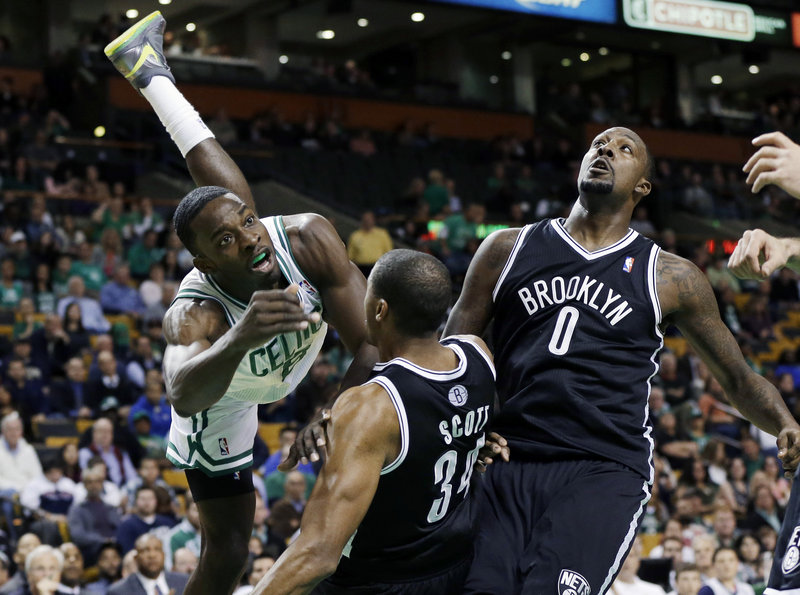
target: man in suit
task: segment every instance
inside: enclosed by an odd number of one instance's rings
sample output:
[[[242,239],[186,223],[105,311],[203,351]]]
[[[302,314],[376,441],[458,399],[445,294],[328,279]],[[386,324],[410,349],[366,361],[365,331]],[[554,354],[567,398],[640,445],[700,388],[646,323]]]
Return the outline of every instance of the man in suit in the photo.
[[[108,591],[108,595],[182,595],[188,581],[188,575],[164,571],[165,557],[163,547],[159,538],[152,534],[144,534],[136,540],[136,561],[137,571],[116,583]]]
[[[104,473],[99,467],[90,467],[83,471],[82,479],[87,495],[85,501],[73,504],[68,513],[68,522],[73,542],[79,547],[86,561],[93,565],[99,552],[104,543],[113,539],[121,520],[116,508],[102,501]]]
[[[66,379],[54,381],[51,387],[51,403],[54,410],[69,417],[91,418],[93,413],[89,405],[89,397],[86,379],[87,375],[86,367],[83,360],[79,357],[73,357],[67,361],[65,368]]]

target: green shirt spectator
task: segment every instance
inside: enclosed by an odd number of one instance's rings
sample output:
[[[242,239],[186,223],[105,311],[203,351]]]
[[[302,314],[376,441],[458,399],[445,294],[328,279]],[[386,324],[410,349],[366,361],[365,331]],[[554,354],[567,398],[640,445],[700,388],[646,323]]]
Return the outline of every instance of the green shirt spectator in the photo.
[[[106,282],[106,277],[101,268],[94,264],[78,261],[73,263],[70,272],[70,276],[74,275],[78,275],[84,280],[87,290],[91,292],[99,292],[101,288]]]
[[[72,267],[72,258],[66,254],[61,254],[58,258],[55,268],[52,273],[52,287],[56,297],[59,298],[68,294],[68,281]]]
[[[430,216],[435,217],[441,213],[449,203],[449,195],[444,183],[444,177],[441,171],[433,169],[429,173],[429,182],[423,194],[423,199],[428,203],[430,210]]]
[[[133,245],[130,250],[128,256],[128,260],[132,276],[139,279],[147,278],[151,266],[163,258],[165,250],[156,246],[157,235],[154,230],[148,230],[143,237],[141,241]]]
[[[4,258],[0,267],[0,308],[13,309],[18,306],[24,295],[24,287],[21,281],[14,279],[15,271],[14,261],[10,258]]]
[[[485,208],[481,205],[473,203],[467,206],[467,209],[462,213],[455,214],[448,217],[444,220],[444,226],[441,233],[441,237],[445,240],[448,249],[452,252],[465,250],[469,240],[477,238],[478,226],[482,223],[485,216]]]
[[[124,200],[120,197],[113,197],[102,204],[92,213],[92,220],[95,225],[95,241],[99,240],[104,230],[108,228],[116,229],[122,239],[131,237],[131,217],[124,212]]]
[[[287,474],[281,471],[275,471],[266,476],[264,481],[268,498],[270,502],[283,498],[285,494],[285,483]],[[309,473],[302,472],[306,479],[306,500],[310,497],[312,491],[317,477]]]

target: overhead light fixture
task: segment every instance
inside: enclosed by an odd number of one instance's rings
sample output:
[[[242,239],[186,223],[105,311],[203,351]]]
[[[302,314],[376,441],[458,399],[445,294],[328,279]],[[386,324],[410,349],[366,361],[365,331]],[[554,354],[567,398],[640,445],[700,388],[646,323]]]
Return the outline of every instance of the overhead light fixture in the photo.
[[[718,75],[713,75],[710,80],[711,84],[718,85],[722,84],[723,80],[722,76]]]
[[[501,53],[501,58],[504,60],[509,60],[512,58],[512,54],[510,51],[506,50]]]
[[[499,77],[496,75],[491,75],[489,78],[489,82],[493,85],[497,84],[499,81]]]
[[[137,9],[128,9],[125,14],[127,18],[132,19],[138,18],[139,14],[139,13]]]
[[[370,21],[366,18],[359,18],[357,21],[357,25],[363,28],[368,26]]]
[[[411,14],[411,20],[414,22],[422,22],[425,18],[425,14],[421,12],[415,12]]]
[[[760,72],[760,68],[757,64],[753,64],[748,67],[749,74],[757,74]]]
[[[588,62],[590,59],[590,54],[587,52],[582,52],[579,57],[582,62]]]
[[[167,5],[171,4],[172,0],[158,0],[160,5]]]
[[[196,24],[192,22],[188,22],[185,27],[186,31],[190,32],[194,32],[196,29]]]
[[[609,54],[609,50],[608,48],[603,46],[598,49],[598,53],[602,56],[605,56]]]
[[[97,138],[101,138],[106,134],[106,130],[104,126],[100,125],[96,127],[95,127],[93,131],[94,136]]]
[[[319,39],[330,40],[335,37],[335,33],[332,29],[323,30],[317,31],[316,36]]]
[[[279,63],[282,64],[287,64],[289,60],[288,56],[286,55],[280,55],[279,58]]]
[[[561,61],[561,65],[564,67],[568,67],[571,66],[572,62],[571,59],[567,58],[563,58]]]

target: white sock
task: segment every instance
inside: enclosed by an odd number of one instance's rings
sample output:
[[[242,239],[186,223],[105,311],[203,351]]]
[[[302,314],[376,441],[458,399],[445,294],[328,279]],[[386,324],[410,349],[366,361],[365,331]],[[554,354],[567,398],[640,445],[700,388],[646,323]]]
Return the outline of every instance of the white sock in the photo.
[[[202,141],[208,138],[214,138],[214,135],[205,124],[199,114],[167,77],[163,76],[154,76],[146,87],[141,89],[141,93],[151,105],[165,128],[180,151],[183,157],[194,147]]]

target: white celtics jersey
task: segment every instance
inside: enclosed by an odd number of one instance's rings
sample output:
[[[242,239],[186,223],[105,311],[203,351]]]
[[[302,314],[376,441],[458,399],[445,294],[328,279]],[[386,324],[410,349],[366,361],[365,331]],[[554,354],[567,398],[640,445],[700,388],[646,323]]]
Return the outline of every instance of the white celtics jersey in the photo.
[[[304,331],[282,334],[275,337],[260,347],[252,350],[242,359],[222,400],[233,399],[254,403],[270,403],[281,399],[294,389],[306,375],[322,346],[328,325],[321,320],[315,324],[310,323]],[[261,219],[269,233],[274,251],[274,256],[282,274],[289,282],[298,284],[300,288],[298,294],[306,312],[318,311],[322,315],[322,302],[319,292],[306,278],[294,259],[288,236],[284,227],[282,217],[268,217]],[[229,324],[233,326],[244,314],[247,305],[226,293],[211,276],[194,269],[183,279],[175,299],[210,299],[222,306]]]

